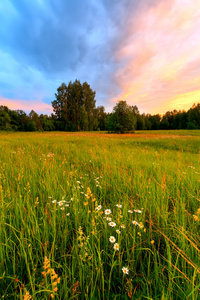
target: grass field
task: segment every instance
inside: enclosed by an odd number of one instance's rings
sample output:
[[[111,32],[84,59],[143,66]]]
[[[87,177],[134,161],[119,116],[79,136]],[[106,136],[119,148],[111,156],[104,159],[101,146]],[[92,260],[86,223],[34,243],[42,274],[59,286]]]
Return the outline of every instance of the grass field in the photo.
[[[0,205],[1,209],[0,228],[0,298],[9,299],[142,299],[200,299],[200,135],[200,131],[145,131],[132,134],[118,135],[103,133],[63,133],[59,132],[43,133],[0,133]]]

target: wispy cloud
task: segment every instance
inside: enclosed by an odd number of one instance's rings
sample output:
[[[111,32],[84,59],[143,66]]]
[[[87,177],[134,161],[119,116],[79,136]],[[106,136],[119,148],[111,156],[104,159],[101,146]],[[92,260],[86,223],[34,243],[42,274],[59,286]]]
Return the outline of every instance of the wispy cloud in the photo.
[[[28,114],[33,110],[39,114],[43,114],[45,111],[45,114],[49,115],[54,112],[53,111],[52,106],[46,103],[39,99],[38,100],[32,99],[27,100],[17,99],[12,100],[8,98],[5,98],[0,96],[0,105],[3,105],[8,107],[9,109],[14,110],[22,110],[26,112]],[[31,102],[31,106],[30,104]]]
[[[187,94],[191,96],[188,98],[189,104],[197,99],[191,97],[199,94],[195,92],[199,87],[199,79],[200,61],[199,57],[200,49],[200,35],[198,29],[200,25],[200,9],[196,1],[186,1],[178,0],[176,1],[159,1],[154,5],[140,11],[139,17],[134,20],[132,26],[132,35],[130,33],[125,38],[120,49],[116,52],[116,56],[121,60],[122,67],[115,75],[115,79],[120,86],[122,90],[121,94],[111,100],[116,103],[117,98],[124,99],[131,104],[137,104],[144,112],[159,112],[170,107],[172,108],[172,102],[175,106],[177,102],[170,99],[178,99],[180,109],[184,109],[187,104],[186,101],[179,102],[184,98],[180,95]]]
[[[160,112],[177,104],[174,99],[178,99],[179,107],[185,108],[187,104],[180,95],[191,95],[186,99],[191,102],[195,92],[199,90],[200,52],[200,9],[198,4],[199,0],[109,0],[94,1],[90,0],[58,1],[52,0],[46,1],[36,0],[30,3],[25,0],[9,0],[0,2],[0,93],[3,99],[9,100],[14,103],[19,99],[19,105],[28,102],[28,107],[34,107],[34,102],[51,105],[57,88],[63,81],[67,83],[71,80],[87,81],[96,92],[97,105],[103,105],[110,111],[118,99],[124,99],[130,104],[137,105],[141,112],[152,113]]]

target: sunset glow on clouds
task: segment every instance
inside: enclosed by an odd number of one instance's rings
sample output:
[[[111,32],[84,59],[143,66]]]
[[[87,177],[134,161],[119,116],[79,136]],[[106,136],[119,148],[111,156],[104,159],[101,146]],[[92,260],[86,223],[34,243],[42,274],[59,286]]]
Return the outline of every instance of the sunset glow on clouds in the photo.
[[[97,105],[103,105],[107,111],[111,111],[116,102],[122,99],[133,105],[137,105],[140,111],[153,114],[160,113],[175,109],[188,109],[195,103],[200,102],[200,9],[199,0],[128,0],[122,1],[112,0],[108,1],[104,0],[95,2],[91,0],[83,1],[75,0],[71,3],[63,0],[59,1],[46,1],[38,0],[28,4],[26,0],[7,0],[0,3],[0,105],[6,105],[12,109],[34,110],[39,113],[51,114],[51,102],[58,87],[62,82],[78,79],[82,82],[87,81],[96,92]]]
[[[140,13],[136,21],[133,21],[133,35],[129,34],[122,48],[118,51],[117,55],[119,60],[124,61],[124,67],[116,73],[116,80],[121,87],[122,91],[121,95],[116,97],[126,100],[128,103],[138,105],[144,112],[157,113],[162,113],[168,110],[179,109],[189,109],[194,102],[200,102],[200,89],[199,85],[200,81],[200,35],[199,31],[200,25],[200,10],[197,1],[186,1],[178,0],[176,1],[161,1],[156,5],[148,8]],[[115,98],[112,103],[116,102]]]

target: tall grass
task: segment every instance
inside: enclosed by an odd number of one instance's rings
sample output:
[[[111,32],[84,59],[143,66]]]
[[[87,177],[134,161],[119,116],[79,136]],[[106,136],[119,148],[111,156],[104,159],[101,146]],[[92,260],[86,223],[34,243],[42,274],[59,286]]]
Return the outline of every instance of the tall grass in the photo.
[[[47,133],[13,133],[0,135],[0,205],[1,209],[0,230],[0,296],[9,299],[184,299],[200,299],[200,240],[199,236],[200,212],[200,132],[195,130],[195,135],[177,132],[154,132],[130,135]],[[109,242],[112,235],[115,239],[115,243]],[[111,214],[104,214],[110,208]]]

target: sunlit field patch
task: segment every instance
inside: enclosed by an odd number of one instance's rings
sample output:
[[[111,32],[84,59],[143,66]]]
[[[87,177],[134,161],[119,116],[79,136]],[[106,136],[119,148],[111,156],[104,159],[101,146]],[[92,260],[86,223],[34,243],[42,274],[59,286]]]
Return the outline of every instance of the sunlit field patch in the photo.
[[[0,229],[0,297],[7,299],[169,299],[199,299],[200,295],[200,190],[200,131],[176,131],[138,132],[126,135],[101,133],[16,133],[0,134],[0,204],[1,208]]]

